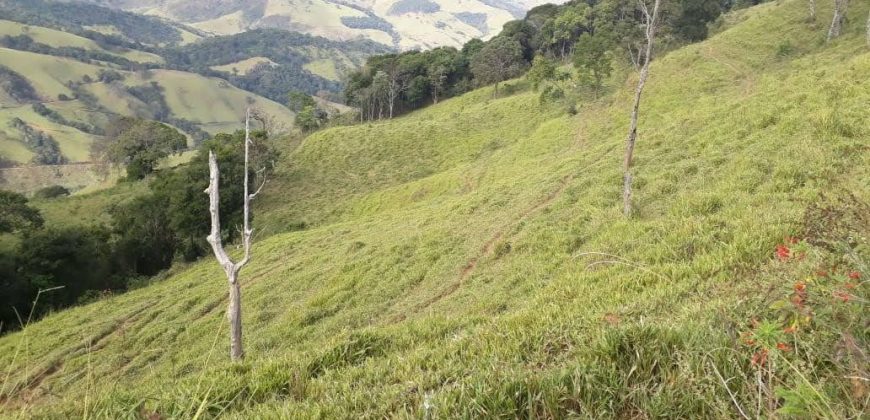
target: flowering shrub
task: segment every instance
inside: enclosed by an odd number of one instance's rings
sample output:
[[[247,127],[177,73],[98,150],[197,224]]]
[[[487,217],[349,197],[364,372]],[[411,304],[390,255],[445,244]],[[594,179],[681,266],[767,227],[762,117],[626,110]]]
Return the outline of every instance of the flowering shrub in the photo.
[[[786,281],[782,297],[774,300],[765,316],[751,319],[740,336],[739,345],[755,377],[750,380],[757,389],[758,407],[766,406],[770,412],[801,416],[834,414],[824,391],[807,379],[814,376],[802,372],[823,369],[830,371],[834,369],[841,370],[840,378],[852,378],[850,395],[864,402],[870,393],[865,383],[867,360],[866,351],[866,330],[861,326],[866,325],[866,285],[861,281],[862,273],[854,267],[844,267],[843,258],[834,263],[823,262],[822,253],[804,240],[788,237],[774,248],[774,259],[779,263],[777,271],[798,280],[779,279]],[[851,265],[864,266],[862,262],[853,260]]]

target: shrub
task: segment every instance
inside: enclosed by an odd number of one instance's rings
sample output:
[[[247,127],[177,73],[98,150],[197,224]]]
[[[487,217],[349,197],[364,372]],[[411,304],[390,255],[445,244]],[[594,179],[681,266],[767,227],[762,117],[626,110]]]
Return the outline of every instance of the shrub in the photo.
[[[57,198],[57,197],[70,195],[70,191],[66,188],[62,186],[58,185],[54,185],[47,187],[43,188],[35,192],[34,196],[38,198],[47,199]]]

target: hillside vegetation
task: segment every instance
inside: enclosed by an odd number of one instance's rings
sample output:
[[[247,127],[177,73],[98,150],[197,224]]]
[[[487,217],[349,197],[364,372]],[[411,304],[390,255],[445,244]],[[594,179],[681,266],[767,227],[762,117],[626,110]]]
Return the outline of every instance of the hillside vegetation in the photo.
[[[826,45],[824,29],[807,24],[804,1],[784,0],[729,14],[727,27],[707,40],[672,52],[654,61],[642,106],[636,165],[634,218],[624,219],[620,203],[622,151],[636,76],[611,78],[602,97],[579,102],[576,116],[555,105],[543,105],[525,81],[510,81],[514,93],[485,87],[392,120],[323,130],[284,154],[256,212],[254,260],[241,274],[247,360],[235,365],[226,360],[226,279],[213,259],[175,267],[146,287],[52,315],[0,339],[0,416],[19,417],[415,418],[734,418],[738,417],[861,418],[868,408],[866,379],[868,239],[870,58],[863,27],[850,21],[841,37]],[[830,21],[831,1],[819,1],[819,22]],[[868,4],[854,1],[849,16],[867,16]]]

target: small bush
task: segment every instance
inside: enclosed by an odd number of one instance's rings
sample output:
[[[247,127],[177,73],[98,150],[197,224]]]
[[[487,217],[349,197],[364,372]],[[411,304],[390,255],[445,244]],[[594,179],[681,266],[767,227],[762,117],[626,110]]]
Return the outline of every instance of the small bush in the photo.
[[[70,191],[66,188],[62,186],[58,185],[55,185],[43,188],[35,192],[34,196],[37,198],[47,199],[51,199],[63,196],[67,196],[70,195]]]

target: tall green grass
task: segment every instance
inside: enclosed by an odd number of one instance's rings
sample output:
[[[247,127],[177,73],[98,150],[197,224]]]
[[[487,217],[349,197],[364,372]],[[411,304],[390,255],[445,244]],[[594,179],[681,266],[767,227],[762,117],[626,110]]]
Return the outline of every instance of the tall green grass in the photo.
[[[242,273],[247,362],[231,365],[225,356],[225,282],[214,260],[176,268],[148,287],[52,315],[0,340],[0,366],[5,366],[0,411],[9,416],[134,418],[138,416],[258,418],[474,418],[478,417],[723,418],[786,415],[837,418],[862,416],[867,404],[849,377],[861,375],[860,359],[838,340],[847,335],[866,349],[866,283],[858,285],[848,303],[830,299],[843,281],[815,279],[809,285],[815,317],[787,342],[795,351],[772,351],[765,365],[751,365],[756,349],[743,344],[742,333],[760,334],[758,325],[784,327],[772,303],[788,298],[795,282],[811,277],[818,268],[867,272],[867,224],[860,210],[869,201],[867,148],[870,59],[861,28],[851,23],[842,38],[825,46],[823,30],[805,24],[805,3],[796,0],[765,4],[742,13],[740,22],[705,41],[657,59],[644,98],[636,160],[636,217],[626,221],[620,210],[620,161],[634,79],[613,81],[612,95],[580,103],[577,116],[564,115],[558,107],[538,106],[537,95],[515,80],[519,93],[494,99],[488,87],[391,121],[331,129],[308,137],[299,148],[287,153],[258,210],[254,225],[260,232],[251,265]],[[777,261],[773,250],[788,235],[801,236],[803,257]],[[850,216],[838,225],[805,215],[828,206]],[[864,17],[868,5],[853,3],[851,13]],[[781,53],[784,41],[799,47],[787,56]],[[842,232],[822,241],[820,232]],[[821,3],[819,22],[828,18]]]

